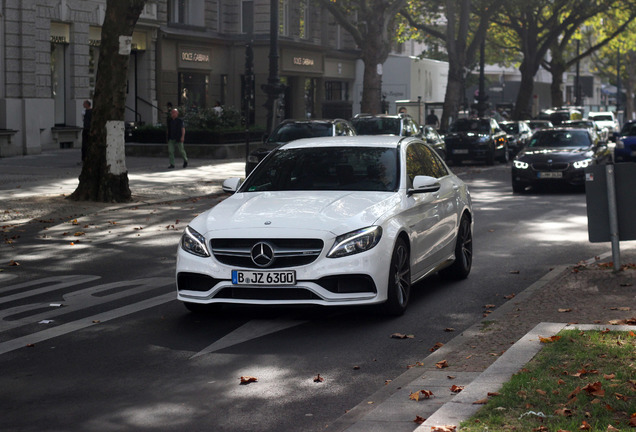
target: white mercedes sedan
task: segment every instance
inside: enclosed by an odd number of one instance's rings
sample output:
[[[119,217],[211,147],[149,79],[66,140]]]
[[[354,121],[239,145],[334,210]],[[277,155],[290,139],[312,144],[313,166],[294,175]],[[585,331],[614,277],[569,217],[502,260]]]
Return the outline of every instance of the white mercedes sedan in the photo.
[[[412,284],[434,273],[453,279],[464,279],[471,272],[473,216],[468,188],[447,166],[434,150],[420,139],[389,136],[358,136],[302,139],[287,144],[270,153],[245,180],[234,178],[225,181],[223,187],[231,196],[197,217],[185,229],[178,248],[176,270],[177,297],[191,311],[205,311],[213,304],[290,305],[378,305],[387,314],[400,315],[407,309]]]

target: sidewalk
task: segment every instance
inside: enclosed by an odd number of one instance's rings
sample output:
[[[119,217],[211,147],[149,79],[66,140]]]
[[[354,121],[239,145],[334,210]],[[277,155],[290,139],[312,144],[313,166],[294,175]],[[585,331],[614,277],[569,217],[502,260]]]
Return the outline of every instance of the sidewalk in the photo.
[[[377,391],[329,426],[328,431],[365,432],[429,432],[434,425],[457,425],[482,407],[472,402],[485,398],[488,392],[495,391],[540,350],[539,336],[551,336],[566,326],[579,326],[585,330],[596,324],[601,328],[624,329],[622,324],[629,323],[636,332],[636,271],[635,266],[615,274],[606,264],[612,259],[609,242],[608,252],[588,262],[556,267],[537,282],[493,311],[486,309],[483,320],[459,334],[432,354],[422,353],[423,360]],[[244,175],[244,161],[190,159],[188,168],[167,169],[168,162],[164,158],[142,157],[127,157],[128,177],[134,201],[122,204],[73,202],[64,198],[75,190],[81,169],[79,149],[71,149],[43,153],[38,155],[0,159],[0,225],[13,228],[44,216],[58,215],[65,218],[74,213],[90,214],[104,210],[127,209],[146,203],[160,203],[221,193],[221,183],[227,177]],[[621,247],[622,264],[636,263],[636,242],[622,242]],[[431,399],[412,401],[409,394],[426,389],[435,394]],[[466,387],[458,395],[449,390],[452,385]],[[441,369],[435,365],[444,359],[448,367]],[[421,425],[414,421],[418,416],[427,420]]]

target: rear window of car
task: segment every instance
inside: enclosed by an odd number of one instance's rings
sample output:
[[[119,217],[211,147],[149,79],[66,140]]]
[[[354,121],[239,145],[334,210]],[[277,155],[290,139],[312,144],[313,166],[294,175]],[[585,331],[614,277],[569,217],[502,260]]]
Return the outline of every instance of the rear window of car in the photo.
[[[589,118],[595,121],[613,121],[613,117],[611,115],[605,114],[601,114],[603,115],[590,115]]]
[[[622,131],[621,129],[621,134],[627,136],[636,136],[636,123],[629,123],[624,125]]]
[[[453,123],[450,128],[450,132],[471,132],[490,133],[490,123],[488,120],[472,119],[460,119]]]
[[[352,123],[358,135],[379,135],[383,134],[400,135],[401,131],[401,120],[397,118],[361,118],[352,120]]]
[[[306,138],[318,137],[333,136],[333,126],[329,123],[294,123],[292,124],[283,125],[269,137],[268,136],[267,142],[271,142],[284,143],[299,139]]]
[[[309,190],[315,191],[336,190],[369,191],[395,191],[399,185],[397,150],[393,148],[361,147],[320,147],[310,148],[279,149],[259,165],[241,188],[242,192]]]
[[[591,141],[588,133],[584,130],[547,130],[543,131],[539,131],[534,134],[528,146],[531,147],[587,147],[591,145]]]

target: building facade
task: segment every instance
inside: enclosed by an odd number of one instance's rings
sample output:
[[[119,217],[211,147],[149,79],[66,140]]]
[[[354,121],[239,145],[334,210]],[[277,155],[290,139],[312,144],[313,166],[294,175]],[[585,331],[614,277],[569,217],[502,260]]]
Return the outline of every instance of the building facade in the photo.
[[[3,42],[0,46],[0,129],[12,132],[0,142],[0,157],[7,156],[38,153],[47,149],[78,146],[80,142],[84,100],[90,100],[94,89],[102,23],[105,15],[105,1],[77,0],[5,0],[0,11],[0,34]],[[155,45],[158,32],[157,3],[149,2],[139,20],[133,40],[128,86],[127,119],[144,118],[152,119],[155,94]],[[144,106],[138,102],[143,99],[149,102]]]
[[[217,102],[242,111],[247,95],[251,94],[249,122],[264,127],[267,114],[264,105],[268,97],[260,87],[268,82],[270,43],[270,0],[149,0],[140,17],[133,36],[128,76],[125,121],[137,124],[158,124],[164,122],[168,103],[191,111],[211,107]],[[106,0],[4,0],[0,5],[0,121],[0,157],[39,153],[44,150],[80,146],[84,101],[92,99],[97,69],[102,26],[106,9]],[[357,52],[351,38],[335,24],[330,14],[309,0],[277,0],[279,13],[278,64],[280,81],[285,85],[282,117],[288,118],[327,117],[351,117]],[[246,81],[246,48],[250,44],[253,54],[253,80]]]

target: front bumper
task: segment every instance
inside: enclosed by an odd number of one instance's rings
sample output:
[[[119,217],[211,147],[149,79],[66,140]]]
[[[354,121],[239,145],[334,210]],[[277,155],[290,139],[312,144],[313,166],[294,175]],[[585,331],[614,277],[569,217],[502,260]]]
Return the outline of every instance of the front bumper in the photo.
[[[585,169],[574,169],[569,163],[564,169],[551,168],[535,168],[531,165],[526,169],[512,168],[512,179],[513,183],[529,186],[530,185],[557,183],[579,186],[585,184]]]
[[[296,283],[292,285],[277,286],[238,284],[232,283],[232,270],[254,271],[254,268],[242,268],[221,263],[213,257],[203,258],[192,255],[179,247],[177,255],[176,277],[178,301],[206,304],[222,303],[266,305],[360,305],[381,303],[387,300],[388,265],[377,265],[386,261],[386,256],[391,256],[391,252],[384,249],[382,240],[377,246],[366,252],[339,258],[326,258],[326,250],[322,251],[319,257],[311,264],[275,270],[294,270],[296,275]]]

